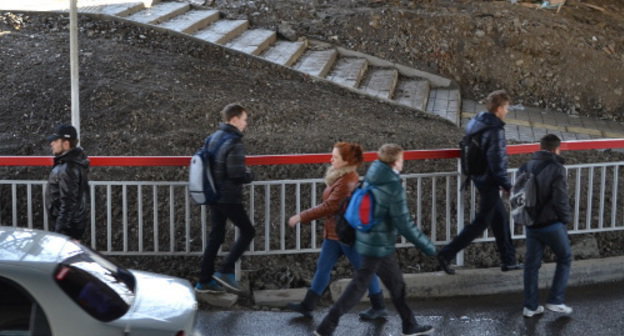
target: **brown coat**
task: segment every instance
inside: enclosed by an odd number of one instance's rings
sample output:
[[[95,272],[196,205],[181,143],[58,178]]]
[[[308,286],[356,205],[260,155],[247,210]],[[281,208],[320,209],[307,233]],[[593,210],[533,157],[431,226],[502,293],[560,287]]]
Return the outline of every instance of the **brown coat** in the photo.
[[[357,186],[359,179],[355,166],[348,166],[340,169],[334,169],[330,168],[327,173],[325,178],[327,186],[323,191],[322,202],[316,206],[300,213],[301,223],[307,223],[313,220],[323,219],[324,227],[324,239],[339,240],[336,231],[336,216],[339,210],[340,206],[344,199],[348,197]]]

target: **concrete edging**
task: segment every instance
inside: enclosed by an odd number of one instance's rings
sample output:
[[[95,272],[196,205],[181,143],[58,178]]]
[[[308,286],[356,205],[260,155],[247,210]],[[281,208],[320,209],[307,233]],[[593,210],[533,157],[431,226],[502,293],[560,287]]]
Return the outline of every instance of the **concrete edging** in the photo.
[[[427,273],[403,274],[407,287],[406,294],[408,298],[419,298],[463,296],[486,295],[519,292],[523,291],[523,271],[502,272],[499,268],[475,269],[466,269],[458,268],[456,275],[448,275],[440,271]],[[571,271],[569,283],[570,287],[596,284],[624,279],[624,256],[592,259],[573,261]],[[302,301],[307,288],[296,288],[293,289],[254,291],[254,298],[257,305],[265,306],[282,307],[289,302]],[[540,271],[539,288],[549,288],[555,271],[555,263],[542,264]],[[340,279],[331,283],[330,289],[332,300],[335,301],[340,297],[351,279]],[[384,289],[384,296],[389,299],[388,291]],[[368,301],[366,294],[361,301]]]

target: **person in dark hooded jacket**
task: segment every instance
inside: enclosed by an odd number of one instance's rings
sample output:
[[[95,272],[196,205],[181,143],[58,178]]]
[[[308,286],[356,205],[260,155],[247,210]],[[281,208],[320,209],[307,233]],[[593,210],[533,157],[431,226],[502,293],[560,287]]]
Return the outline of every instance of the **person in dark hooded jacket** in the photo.
[[[515,253],[515,248],[512,243],[507,211],[500,196],[501,190],[508,196],[512,186],[507,173],[508,161],[504,125],[503,121],[507,114],[511,99],[505,91],[499,90],[489,94],[486,100],[487,112],[482,112],[468,122],[465,132],[470,135],[480,133],[480,146],[485,153],[487,164],[486,174],[481,175],[469,176],[479,191],[480,200],[479,211],[472,222],[464,227],[460,234],[439,252],[438,257],[439,267],[448,274],[455,274],[449,263],[456,255],[460,251],[469,245],[473,240],[482,235],[488,225],[492,228],[502,263],[501,267],[503,271],[522,269],[522,265],[518,264]]]
[[[245,165],[245,150],[242,140],[244,131],[247,127],[248,112],[239,104],[229,104],[222,109],[221,114],[224,122],[219,125],[219,129],[210,136],[205,142],[205,146],[215,153],[213,172],[220,197],[216,204],[210,205],[212,225],[202,260],[199,280],[194,289],[200,293],[218,293],[227,290],[239,294],[243,292],[234,274],[235,263],[243,254],[255,236],[255,230],[242,203],[243,197],[243,184],[252,182],[254,178],[252,171]],[[229,252],[220,268],[215,273],[215,260],[220,247],[224,241],[225,237],[227,218],[239,229],[240,234],[234,245],[230,247]]]
[[[565,292],[568,282],[572,258],[570,243],[567,232],[567,224],[571,223],[572,215],[569,200],[567,184],[567,176],[563,158],[559,156],[561,140],[555,135],[549,134],[542,138],[540,142],[541,150],[534,153],[530,161],[519,169],[518,173],[525,171],[535,172],[541,168],[535,179],[538,188],[537,203],[541,206],[536,213],[535,224],[526,228],[526,247],[524,277],[524,299],[523,316],[530,317],[544,313],[544,306],[539,305],[538,296],[538,280],[539,272],[545,247],[549,246],[556,257],[556,268],[546,305],[547,309],[560,313],[569,314],[574,310],[565,304]]]
[[[355,249],[362,257],[361,267],[356,270],[353,278],[341,296],[331,308],[318,327],[314,334],[318,336],[327,336],[332,334],[337,326],[341,316],[357,304],[367,289],[371,279],[377,274],[390,293],[394,305],[402,321],[402,334],[407,336],[428,335],[434,331],[433,326],[417,324],[412,311],[405,300],[406,286],[395,253],[397,239],[399,234],[403,236],[427,255],[432,256],[436,254],[435,247],[428,237],[418,228],[409,212],[407,205],[406,193],[399,174],[403,167],[403,151],[401,147],[395,144],[385,144],[378,151],[378,160],[374,161],[365,176],[365,185],[372,185],[375,202],[374,217],[377,223],[368,232],[356,231]]]
[[[54,156],[54,165],[49,175],[45,200],[50,223],[54,231],[68,236],[79,241],[85,232],[89,202],[88,171],[89,161],[82,148],[78,146],[77,130],[72,125],[59,125],[53,134],[47,138]]]

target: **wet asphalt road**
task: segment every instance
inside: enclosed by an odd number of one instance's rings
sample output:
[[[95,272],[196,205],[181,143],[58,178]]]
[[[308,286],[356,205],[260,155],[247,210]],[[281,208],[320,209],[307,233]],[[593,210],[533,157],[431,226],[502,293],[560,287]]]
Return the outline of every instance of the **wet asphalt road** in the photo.
[[[567,303],[575,309],[570,316],[561,315],[547,310],[542,317],[530,319],[523,318],[521,314],[522,304],[522,294],[493,295],[489,296],[418,300],[411,300],[410,304],[419,323],[433,325],[436,330],[433,335],[491,336],[524,335],[556,336],[560,335],[573,336],[624,336],[624,281],[587,287],[568,288]],[[222,311],[201,312],[198,318],[197,331],[196,335],[263,335],[286,336],[311,335],[314,329],[329,308],[325,307],[314,313],[314,319],[307,319],[290,312]],[[372,323],[360,321],[357,316],[358,311],[368,307],[362,304],[342,318],[339,326],[334,335],[339,336],[347,335],[388,336],[401,335],[400,320],[394,311],[385,323]],[[542,292],[539,296],[543,301],[547,294]]]

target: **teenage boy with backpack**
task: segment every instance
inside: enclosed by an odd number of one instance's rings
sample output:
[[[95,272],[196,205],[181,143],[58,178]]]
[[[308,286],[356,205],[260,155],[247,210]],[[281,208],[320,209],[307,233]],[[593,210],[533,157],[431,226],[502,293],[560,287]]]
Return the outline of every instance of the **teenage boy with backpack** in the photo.
[[[342,295],[331,308],[316,330],[315,335],[325,336],[331,335],[337,326],[341,316],[357,304],[367,289],[371,279],[376,274],[382,281],[390,293],[394,305],[402,320],[402,333],[407,336],[428,335],[433,331],[433,327],[426,325],[419,325],[416,321],[410,308],[405,301],[406,286],[395,253],[395,246],[398,232],[428,255],[433,256],[436,252],[434,245],[416,226],[408,210],[405,191],[399,174],[403,167],[403,151],[401,147],[395,144],[385,144],[378,150],[378,159],[371,166],[367,172],[364,181],[365,185],[372,185],[375,205],[374,210],[375,225],[367,232],[356,230],[355,250],[362,256],[361,267],[356,271],[354,276]]]
[[[194,289],[200,293],[218,293],[227,290],[238,294],[243,292],[235,278],[234,271],[235,262],[240,258],[249,245],[255,235],[255,231],[242,203],[242,185],[253,181],[254,176],[250,169],[245,165],[245,149],[242,141],[243,133],[247,126],[248,113],[242,106],[235,104],[229,104],[222,109],[221,114],[224,122],[219,125],[219,129],[209,137],[205,144],[208,150],[215,153],[213,170],[218,192],[220,196],[216,203],[210,205],[212,226],[202,260],[199,280]],[[215,272],[215,259],[219,249],[225,238],[225,228],[227,218],[239,229],[239,237],[229,252],[219,271]],[[225,141],[221,141],[221,137],[230,137]]]
[[[566,169],[563,165],[564,161],[560,154],[560,140],[556,135],[548,134],[542,138],[540,144],[541,150],[534,153],[530,161],[521,167],[518,172],[542,170],[534,177],[538,192],[536,202],[541,207],[534,214],[534,225],[526,227],[526,248],[524,278],[524,301],[523,316],[530,317],[544,313],[544,306],[538,305],[538,275],[545,247],[549,246],[556,256],[556,269],[546,306],[551,311],[567,314],[571,313],[573,309],[564,303],[565,295],[572,258],[571,249],[566,226],[571,220],[571,209],[569,204]]]
[[[441,269],[448,274],[454,274],[455,270],[451,268],[450,262],[458,252],[468,246],[471,242],[482,234],[489,224],[493,231],[502,263],[501,267],[502,271],[516,270],[521,269],[522,265],[517,263],[515,252],[515,248],[512,243],[507,211],[500,196],[501,189],[507,198],[511,189],[511,183],[507,173],[508,163],[504,125],[503,121],[506,117],[511,98],[503,89],[490,93],[486,99],[486,111],[480,113],[469,121],[466,127],[466,134],[476,138],[484,155],[483,159],[487,164],[484,174],[469,176],[477,188],[480,198],[479,210],[471,224],[466,225],[459,235],[440,251],[437,258]]]

